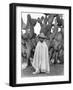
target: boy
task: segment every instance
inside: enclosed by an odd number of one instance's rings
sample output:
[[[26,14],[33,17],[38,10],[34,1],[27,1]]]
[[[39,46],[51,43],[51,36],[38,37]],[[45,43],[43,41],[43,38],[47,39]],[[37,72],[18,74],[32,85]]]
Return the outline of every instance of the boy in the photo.
[[[49,58],[48,49],[47,45],[45,41],[46,37],[42,32],[39,36],[39,40],[35,49],[34,58],[33,59],[32,66],[34,67],[35,71],[35,72],[32,73],[35,74],[42,72],[49,73],[50,71]]]

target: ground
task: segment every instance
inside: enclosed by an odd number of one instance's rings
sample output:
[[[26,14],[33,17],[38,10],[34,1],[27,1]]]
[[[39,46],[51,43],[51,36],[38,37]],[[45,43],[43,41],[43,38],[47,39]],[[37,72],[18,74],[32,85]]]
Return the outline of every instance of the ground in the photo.
[[[31,73],[35,71],[34,70],[32,66],[28,66],[26,69],[22,70],[21,76],[23,77],[27,77],[30,76],[28,77],[35,76],[51,76],[64,75],[64,65],[62,64],[51,64],[50,67],[50,73],[49,74],[43,73],[41,73],[34,75]]]

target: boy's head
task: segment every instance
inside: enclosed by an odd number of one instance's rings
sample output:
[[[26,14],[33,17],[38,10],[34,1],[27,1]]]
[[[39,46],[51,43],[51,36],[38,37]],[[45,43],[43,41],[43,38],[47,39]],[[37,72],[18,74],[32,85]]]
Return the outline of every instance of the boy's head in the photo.
[[[46,38],[47,37],[43,34],[45,33],[40,33],[39,38],[40,42],[43,42]]]

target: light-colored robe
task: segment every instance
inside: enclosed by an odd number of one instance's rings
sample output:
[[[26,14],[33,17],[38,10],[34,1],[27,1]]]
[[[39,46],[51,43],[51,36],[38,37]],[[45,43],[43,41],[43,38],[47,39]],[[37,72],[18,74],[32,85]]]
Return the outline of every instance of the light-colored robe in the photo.
[[[36,47],[33,60],[32,65],[36,71],[39,70],[41,70],[41,72],[50,72],[49,58],[48,49],[48,48],[45,41],[42,43],[39,41]]]

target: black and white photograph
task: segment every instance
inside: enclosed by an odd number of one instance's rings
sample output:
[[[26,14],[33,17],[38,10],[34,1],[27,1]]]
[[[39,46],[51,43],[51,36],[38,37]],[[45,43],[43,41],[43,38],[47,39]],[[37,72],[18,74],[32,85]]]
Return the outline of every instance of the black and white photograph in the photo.
[[[22,12],[21,15],[21,58],[22,56],[21,64],[22,68],[21,69],[21,77],[30,76],[40,76],[38,75],[43,76],[48,75],[52,76],[57,75],[64,75],[64,16],[61,14],[42,13],[38,12],[40,13],[32,12],[33,13]]]
[[[14,64],[13,69],[10,69],[14,72],[12,77],[14,78],[13,81],[14,84],[12,85],[17,85],[21,86],[26,85],[42,85],[47,84],[70,83],[71,76],[71,68],[70,47],[69,49],[71,41],[70,42],[71,27],[70,29],[71,20],[70,22],[71,16],[70,18],[71,11],[70,13],[71,8],[70,7],[60,6],[39,5],[25,4],[12,4],[15,9],[10,8],[13,12],[13,20],[11,19],[14,23],[13,24],[12,22],[13,26],[10,26],[16,31],[12,32],[14,33],[14,38],[13,55],[15,56],[13,61],[11,62]]]

